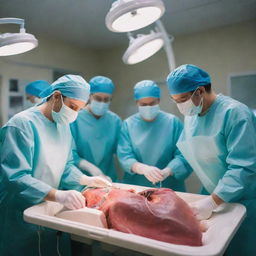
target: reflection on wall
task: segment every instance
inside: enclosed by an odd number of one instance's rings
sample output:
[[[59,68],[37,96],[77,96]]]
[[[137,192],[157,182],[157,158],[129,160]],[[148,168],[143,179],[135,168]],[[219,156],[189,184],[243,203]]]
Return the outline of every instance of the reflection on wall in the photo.
[[[30,81],[26,80],[10,79],[9,82],[9,87],[8,106],[8,119],[9,119],[17,113],[22,111],[34,105],[30,103],[30,102],[26,100],[25,87]]]

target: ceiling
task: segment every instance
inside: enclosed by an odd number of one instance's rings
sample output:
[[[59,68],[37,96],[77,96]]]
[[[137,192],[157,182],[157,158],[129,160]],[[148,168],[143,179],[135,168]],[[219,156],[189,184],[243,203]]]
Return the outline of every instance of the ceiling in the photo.
[[[49,37],[65,41],[81,47],[102,48],[111,47],[125,43],[127,44],[127,38],[125,34],[115,33],[108,31],[105,25],[105,17],[112,4],[113,0],[0,0],[0,17],[13,17],[24,18],[26,26],[27,32],[35,34],[38,37]],[[211,28],[237,23],[256,18],[256,0],[163,0],[166,7],[166,11],[162,19],[168,32],[174,36],[192,33],[207,30]]]

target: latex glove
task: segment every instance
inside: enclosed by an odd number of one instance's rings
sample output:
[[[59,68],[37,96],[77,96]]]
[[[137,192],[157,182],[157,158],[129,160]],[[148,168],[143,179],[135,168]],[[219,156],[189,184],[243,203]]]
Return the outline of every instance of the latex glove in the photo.
[[[85,198],[80,192],[73,190],[64,191],[60,190],[57,190],[55,194],[55,198],[56,202],[58,202],[64,205],[66,208],[71,209],[73,210],[78,209],[85,207]]]
[[[82,185],[86,185],[92,187],[105,187],[112,186],[112,182],[109,181],[105,178],[98,176],[91,177],[84,175],[82,175],[80,179],[80,184]]]
[[[112,179],[108,176],[107,176],[104,174],[98,176],[102,177],[112,183]]]
[[[81,169],[87,171],[93,176],[97,176],[104,175],[103,173],[98,167],[91,163],[86,160],[83,159],[79,162],[78,167]]]
[[[144,175],[150,182],[155,183],[156,183],[162,180],[163,179],[163,175],[161,174],[161,170],[159,168],[152,166],[151,166],[137,162],[138,163],[133,164],[132,169],[133,172]]]
[[[195,216],[198,220],[205,220],[211,217],[213,210],[217,208],[218,206],[212,197],[213,196],[209,196],[205,198],[195,202],[191,203],[190,206],[192,209]]]
[[[161,175],[162,173],[163,179],[160,181],[164,181],[167,177],[174,175],[173,174],[170,168],[168,167],[165,168],[161,170]]]

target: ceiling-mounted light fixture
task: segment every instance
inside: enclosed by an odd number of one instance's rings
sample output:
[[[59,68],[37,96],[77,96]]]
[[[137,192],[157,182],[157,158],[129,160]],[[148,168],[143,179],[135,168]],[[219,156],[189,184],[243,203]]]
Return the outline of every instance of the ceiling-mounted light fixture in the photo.
[[[146,35],[142,34],[138,34],[136,38],[135,38],[130,34],[129,33],[129,38],[130,42],[128,48],[124,54],[122,59],[125,64],[135,64],[143,61],[147,59],[153,55],[161,49],[164,43],[162,36],[162,34],[157,32],[151,31],[150,34]]]
[[[26,33],[24,26],[24,21],[23,19],[13,18],[1,18],[0,20],[0,24],[16,24],[20,25],[20,32],[18,33],[8,33],[0,34],[0,56],[8,56],[23,53],[33,49],[33,48],[37,47],[38,43],[38,41],[32,34]]]
[[[128,32],[140,29],[151,24],[160,18],[164,14],[165,10],[164,3],[160,0],[118,0],[113,3],[111,8],[106,17],[105,23],[109,30],[116,32]]]
[[[128,36],[130,40],[129,46],[123,56],[123,62],[127,64],[135,64],[143,61],[147,59],[153,55],[157,52],[164,46],[166,53],[170,70],[173,70],[175,67],[175,62],[174,55],[171,42],[172,43],[174,39],[174,36],[169,37],[166,32],[161,21],[157,21],[155,31],[151,31],[149,35],[138,35],[134,38],[129,32]]]

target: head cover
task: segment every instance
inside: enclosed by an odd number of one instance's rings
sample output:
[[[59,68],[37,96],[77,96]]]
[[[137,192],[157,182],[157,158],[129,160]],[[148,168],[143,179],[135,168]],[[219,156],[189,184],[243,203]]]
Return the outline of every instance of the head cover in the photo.
[[[50,84],[47,82],[43,80],[38,80],[33,82],[32,82],[27,85],[25,89],[26,93],[34,96],[39,97],[40,93],[49,87],[50,87]]]
[[[108,78],[103,76],[94,76],[89,82],[89,83],[91,87],[91,93],[103,93],[112,94],[115,86],[114,85],[111,79]]]
[[[61,94],[69,98],[71,98],[79,100],[84,102],[87,103],[90,93],[90,86],[81,76],[75,75],[65,75],[56,80],[49,88],[43,91],[40,95],[40,97],[45,98],[46,98],[53,94],[53,92],[57,90],[61,92]]]
[[[160,89],[157,84],[153,81],[149,80],[145,80],[138,82],[134,87],[134,99],[137,100],[144,98],[152,97],[155,98],[160,98]]]
[[[211,83],[211,79],[208,73],[200,68],[194,65],[189,64],[185,64],[177,68],[168,75],[167,79],[167,83],[168,89],[170,94],[174,95],[188,92],[196,90],[199,86],[203,86]]]

